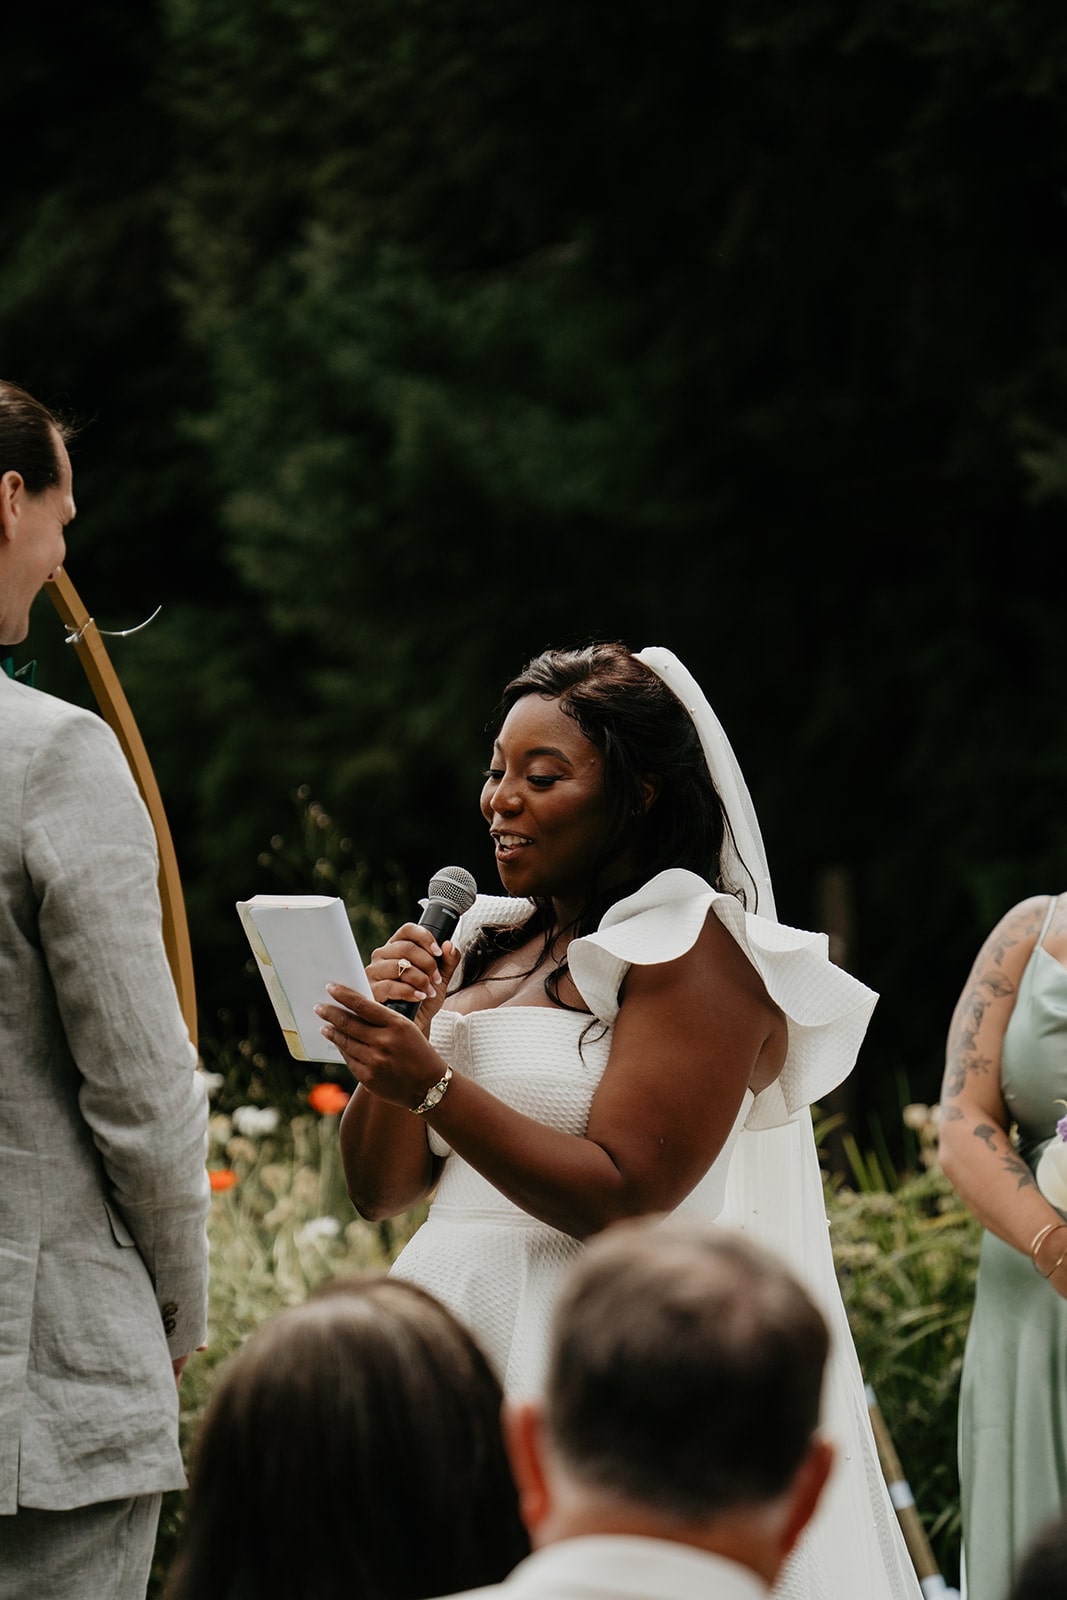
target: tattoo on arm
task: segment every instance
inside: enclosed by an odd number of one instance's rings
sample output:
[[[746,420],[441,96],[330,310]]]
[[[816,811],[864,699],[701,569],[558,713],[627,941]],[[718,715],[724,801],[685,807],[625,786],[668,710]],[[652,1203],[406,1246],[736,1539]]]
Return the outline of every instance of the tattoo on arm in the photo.
[[[990,1003],[1014,996],[1015,987],[1003,972],[997,967],[982,974],[962,1003],[955,1037],[950,1043],[943,1090],[943,1099],[953,1099],[962,1092],[969,1076],[988,1073],[994,1064],[991,1057],[981,1052],[978,1046],[978,1035]]]
[[[943,1099],[953,1099],[961,1093],[965,1086],[969,1076],[988,1073],[993,1064],[991,1058],[980,1053],[971,1041],[969,1049],[964,1039],[957,1050],[952,1052],[947,1063],[943,1093]]]
[[[1017,1190],[1021,1191],[1026,1188],[1035,1188],[1036,1184],[1033,1173],[1027,1164],[1013,1151],[1009,1151],[1004,1155],[1003,1164],[1006,1170],[1017,1178]]]
[[[1005,1170],[1017,1178],[1017,1189],[1035,1186],[1035,1181],[1029,1166],[1015,1151],[1003,1130],[987,1123],[980,1123],[973,1128],[973,1135],[984,1142],[991,1153],[1000,1153],[1001,1163]]]
[[[1037,903],[1017,915],[999,930],[999,936],[994,935],[990,947],[990,955],[994,965],[1001,965],[1007,951],[1020,942],[1035,939],[1040,931],[1047,913],[1047,905],[1042,898]]]

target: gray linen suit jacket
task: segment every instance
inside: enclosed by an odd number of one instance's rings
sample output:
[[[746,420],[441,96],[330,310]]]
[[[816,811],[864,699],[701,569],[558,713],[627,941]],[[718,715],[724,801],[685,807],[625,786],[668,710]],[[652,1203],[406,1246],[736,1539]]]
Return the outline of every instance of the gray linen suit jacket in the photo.
[[[177,1431],[178,1408],[171,1359],[198,1347],[205,1337],[207,1266],[206,1098],[162,946],[155,840],[149,819],[117,741],[99,717],[10,680],[0,671],[0,1515],[22,1506],[57,1510],[184,1485]]]

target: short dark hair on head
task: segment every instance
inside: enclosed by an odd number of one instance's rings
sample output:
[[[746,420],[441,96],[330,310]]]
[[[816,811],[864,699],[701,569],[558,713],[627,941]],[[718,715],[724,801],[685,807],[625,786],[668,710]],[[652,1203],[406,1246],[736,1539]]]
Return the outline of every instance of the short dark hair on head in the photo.
[[[500,1581],[529,1550],[500,1426],[501,1388],[472,1335],[437,1299],[416,1285],[379,1272],[341,1279],[262,1324],[226,1363],[216,1381],[194,1444],[189,1502],[182,1544],[166,1592],[169,1600],[228,1600],[245,1595],[271,1600],[313,1593],[320,1600],[417,1600]]]
[[[571,1271],[556,1313],[546,1397],[546,1422],[550,1444],[570,1472],[583,1483],[679,1522],[704,1522],[734,1508],[772,1501],[786,1489],[802,1462],[818,1425],[822,1379],[828,1348],[827,1324],[807,1293],[783,1264],[739,1235],[697,1224],[644,1222],[617,1224],[595,1238]]]
[[[0,475],[13,470],[21,475],[29,494],[39,494],[60,482],[60,462],[55,446],[56,434],[65,443],[72,437],[72,429],[69,424],[15,384],[0,379]]]
[[[1009,1592],[1008,1600],[1062,1600],[1067,1591],[1067,1517],[1057,1517],[1037,1534],[1027,1547],[1017,1566],[1015,1576]]]
[[[628,846],[634,849],[644,881],[669,867],[682,867],[714,880],[714,886],[745,898],[743,885],[722,882],[721,857],[727,824],[722,803],[711,779],[696,729],[685,707],[661,679],[622,643],[608,641],[574,649],[550,649],[533,658],[504,689],[499,715],[500,724],[517,701],[532,693],[554,698],[603,756],[609,825],[602,866]],[[659,780],[659,795],[645,813],[641,780],[649,777]]]

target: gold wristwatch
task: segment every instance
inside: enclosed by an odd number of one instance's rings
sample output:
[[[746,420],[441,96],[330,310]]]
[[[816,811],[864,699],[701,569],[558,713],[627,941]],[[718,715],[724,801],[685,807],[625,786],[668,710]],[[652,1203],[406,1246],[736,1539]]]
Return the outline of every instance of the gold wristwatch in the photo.
[[[453,1075],[453,1069],[449,1064],[446,1068],[444,1076],[429,1089],[421,1103],[410,1108],[413,1114],[421,1115],[437,1106],[447,1090]]]

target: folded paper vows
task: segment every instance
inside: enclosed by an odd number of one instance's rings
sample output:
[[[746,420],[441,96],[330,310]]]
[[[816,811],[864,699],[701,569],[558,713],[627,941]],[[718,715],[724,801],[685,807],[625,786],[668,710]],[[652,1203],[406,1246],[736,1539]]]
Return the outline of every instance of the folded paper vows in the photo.
[[[344,1057],[320,1032],[322,1024],[313,1007],[332,1000],[326,991],[326,983],[339,982],[368,997],[373,997],[345,906],[339,898],[317,895],[258,895],[249,900],[237,902],[237,910],[290,1052],[296,1059],[343,1064]]]

